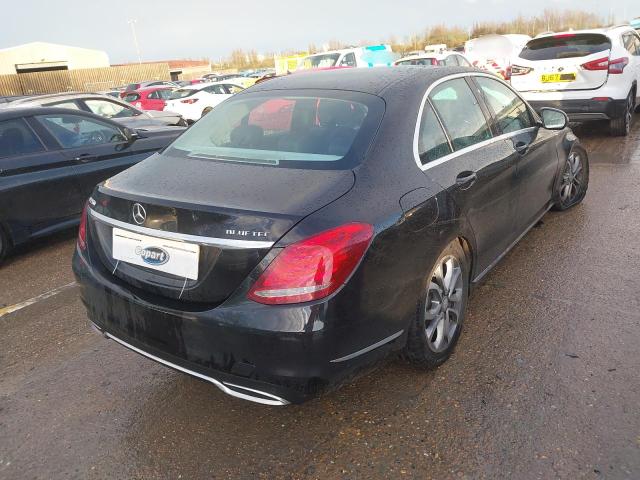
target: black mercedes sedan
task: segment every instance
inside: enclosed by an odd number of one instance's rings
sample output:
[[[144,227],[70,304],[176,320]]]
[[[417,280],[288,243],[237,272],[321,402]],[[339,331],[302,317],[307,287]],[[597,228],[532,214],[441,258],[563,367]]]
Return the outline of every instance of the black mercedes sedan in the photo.
[[[185,129],[180,127],[155,127],[133,130],[91,113],[61,108],[34,107],[0,109],[0,262],[13,246],[78,224],[84,204],[97,184],[136,163],[171,143]]]
[[[81,226],[73,266],[91,322],[107,337],[148,358],[211,383],[233,396],[273,406],[300,402],[346,380],[381,357],[395,351],[427,369],[447,360],[462,331],[469,292],[551,207],[564,210],[582,201],[588,187],[588,156],[568,126],[564,112],[545,108],[539,117],[510,86],[491,75],[465,68],[398,67],[310,72],[272,79],[226,100],[163,151],[99,185],[90,198]]]

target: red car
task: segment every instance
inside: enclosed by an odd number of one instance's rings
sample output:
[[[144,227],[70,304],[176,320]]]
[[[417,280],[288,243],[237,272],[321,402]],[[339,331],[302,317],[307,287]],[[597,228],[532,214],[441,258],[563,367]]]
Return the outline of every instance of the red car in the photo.
[[[123,97],[124,100],[143,110],[153,110],[162,111],[165,107],[165,102],[171,95],[174,89],[166,86],[155,86],[132,91],[124,92]]]

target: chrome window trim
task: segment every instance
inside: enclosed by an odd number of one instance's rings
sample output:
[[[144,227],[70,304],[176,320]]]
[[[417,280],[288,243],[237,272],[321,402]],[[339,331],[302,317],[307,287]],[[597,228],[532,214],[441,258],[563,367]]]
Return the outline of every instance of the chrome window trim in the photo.
[[[420,129],[423,114],[426,102],[429,101],[429,96],[434,89],[441,84],[453,79],[472,77],[486,77],[495,80],[504,84],[512,91],[529,107],[526,101],[505,82],[494,75],[477,72],[470,72],[466,73],[454,74],[442,78],[431,84],[425,93],[421,102],[418,114],[414,133],[413,146],[414,161],[420,170],[425,171],[436,166],[465,154],[484,147],[491,144],[538,128],[536,126],[496,136],[486,140],[457,151],[455,151],[440,158],[423,165],[420,160],[418,149]],[[451,146],[451,140],[445,128],[444,130],[445,134],[449,140]],[[435,108],[432,106],[439,120],[440,119]],[[444,126],[440,120],[441,125]]]
[[[220,381],[192,370],[185,368],[156,356],[138,348],[105,331],[103,331],[93,324],[95,329],[104,334],[104,336],[113,340],[125,347],[143,356],[169,367],[179,371],[196,377],[211,383],[227,394],[234,397],[265,405],[282,406],[287,405],[291,402],[285,399],[269,393],[254,389],[226,382]],[[237,388],[260,395],[260,397],[246,394],[232,389]]]
[[[117,220],[99,213],[88,207],[89,214],[98,221],[126,230],[155,237],[198,244],[237,249],[260,249],[271,248],[275,242],[220,238],[199,236],[155,229],[135,225]]]

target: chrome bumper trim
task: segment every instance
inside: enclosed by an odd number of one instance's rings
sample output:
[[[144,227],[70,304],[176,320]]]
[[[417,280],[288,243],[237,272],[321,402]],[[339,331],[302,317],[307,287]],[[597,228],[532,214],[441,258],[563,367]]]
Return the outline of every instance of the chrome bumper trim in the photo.
[[[177,370],[204,380],[213,384],[225,393],[231,396],[242,399],[265,405],[281,406],[288,405],[290,402],[278,396],[265,392],[242,386],[230,383],[223,382],[194,371],[185,368],[151,354],[132,345],[99,328],[92,323],[92,326],[106,337],[115,341],[125,347],[143,356]],[[252,395],[239,392],[233,389],[241,389],[267,398],[263,398]]]
[[[362,349],[340,358],[336,359],[330,361],[330,363],[338,363],[350,360],[364,354],[369,352],[394,340],[403,334],[405,330],[402,330],[390,336],[385,338],[382,340]]]
[[[102,222],[122,229],[155,237],[198,244],[237,249],[267,249],[272,247],[274,242],[207,237],[166,231],[135,225],[117,220],[99,213],[89,207],[88,211],[91,216],[97,220]]]

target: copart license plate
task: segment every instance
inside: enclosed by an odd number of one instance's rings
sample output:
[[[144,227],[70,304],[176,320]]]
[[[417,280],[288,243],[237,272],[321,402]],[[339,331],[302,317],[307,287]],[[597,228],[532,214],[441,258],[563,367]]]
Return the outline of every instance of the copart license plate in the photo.
[[[576,73],[555,73],[553,74],[542,74],[541,79],[542,83],[551,83],[568,82],[572,82],[576,80]]]
[[[139,234],[116,228],[113,228],[112,239],[112,255],[115,260],[121,261],[182,277],[194,280],[198,280],[199,245],[175,241]]]

